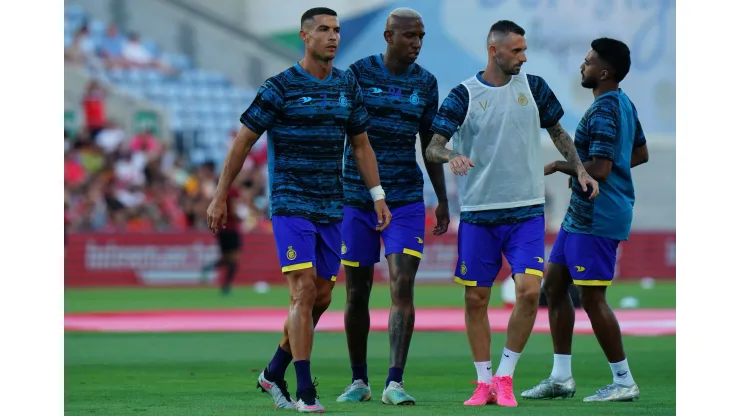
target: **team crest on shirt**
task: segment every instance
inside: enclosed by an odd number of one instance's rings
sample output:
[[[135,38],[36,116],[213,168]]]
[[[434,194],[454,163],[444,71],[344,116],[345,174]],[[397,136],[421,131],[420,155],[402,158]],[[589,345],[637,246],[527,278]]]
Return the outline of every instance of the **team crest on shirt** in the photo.
[[[420,99],[418,93],[418,89],[415,89],[409,98],[409,102],[414,105],[418,105],[420,103]]]
[[[348,101],[346,97],[344,92],[342,92],[340,93],[339,102],[339,106],[345,108],[343,107],[347,107],[348,103]]]
[[[341,248],[341,254],[346,254],[347,250],[347,247],[344,241],[342,241]]]
[[[467,267],[465,262],[464,260],[461,264],[460,271],[463,276],[467,274]]]
[[[293,246],[289,246],[287,251],[286,254],[287,259],[293,261],[291,260],[295,260],[297,256],[297,252],[291,247]]]
[[[525,106],[528,104],[528,100],[526,96],[522,93],[520,93],[518,97],[517,101],[520,106]]]

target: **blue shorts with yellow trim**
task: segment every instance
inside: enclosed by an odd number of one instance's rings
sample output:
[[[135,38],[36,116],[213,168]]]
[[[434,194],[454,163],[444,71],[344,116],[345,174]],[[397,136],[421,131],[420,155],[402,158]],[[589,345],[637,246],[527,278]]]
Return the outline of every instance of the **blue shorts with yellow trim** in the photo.
[[[567,232],[561,228],[557,236],[549,258],[549,262],[566,266],[569,271],[575,285],[588,286],[610,286],[614,277],[616,264],[617,250],[621,241],[592,235]]]
[[[339,221],[327,224],[314,223],[306,219],[297,217],[272,216],[273,233],[276,243],[280,265],[283,273],[315,267],[318,277],[328,280],[335,281],[340,267],[341,225]]]
[[[473,286],[490,287],[501,270],[503,262],[502,253],[506,258],[512,269],[512,274],[527,274],[542,277],[544,268],[545,244],[545,227],[544,216],[538,216],[522,222],[512,224],[492,225],[478,225],[465,222],[461,222],[458,231],[458,259],[454,280],[462,285]]]
[[[389,227],[379,233],[375,228],[377,221],[377,214],[373,211],[368,211],[345,206],[342,228],[341,263],[351,267],[359,267],[372,266],[380,261],[381,237],[385,248],[385,255],[400,253],[407,254],[421,259],[423,254],[425,221],[425,207],[423,201],[398,207],[391,208],[392,219]]]

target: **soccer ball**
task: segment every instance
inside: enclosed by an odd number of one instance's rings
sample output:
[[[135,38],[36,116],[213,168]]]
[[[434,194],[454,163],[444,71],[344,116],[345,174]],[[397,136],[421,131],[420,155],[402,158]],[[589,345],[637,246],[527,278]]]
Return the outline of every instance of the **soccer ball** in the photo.
[[[504,307],[508,309],[512,309],[515,303],[516,296],[515,283],[512,277],[508,276],[501,284],[501,295]]]

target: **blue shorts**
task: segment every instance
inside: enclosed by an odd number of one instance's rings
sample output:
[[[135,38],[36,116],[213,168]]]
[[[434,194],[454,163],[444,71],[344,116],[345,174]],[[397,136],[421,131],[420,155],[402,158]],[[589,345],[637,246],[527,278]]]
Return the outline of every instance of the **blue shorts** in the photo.
[[[306,219],[297,217],[273,216],[272,221],[274,236],[276,243],[279,260],[283,273],[315,267],[317,276],[327,280],[335,281],[339,270],[340,264],[339,250],[341,245],[340,222],[325,224],[314,223]]]
[[[379,233],[375,228],[377,221],[377,214],[373,211],[362,210],[352,207],[345,206],[342,227],[341,263],[347,266],[354,267],[372,266],[380,261],[381,237],[385,248],[385,255],[400,253],[407,254],[421,259],[423,254],[425,223],[425,206],[423,202],[419,202],[390,209],[392,215],[392,219],[388,228]]]
[[[491,287],[502,266],[502,252],[512,269],[512,274],[518,274],[522,273],[542,277],[544,268],[545,244],[545,227],[544,216],[539,216],[519,223],[492,226],[471,224],[466,222],[461,222],[458,231],[458,260],[454,280],[462,285],[471,286]]]
[[[566,266],[569,271],[575,285],[588,286],[610,286],[615,273],[617,251],[620,241],[602,237],[585,234],[569,233],[561,228],[557,236],[550,255],[549,262]]]

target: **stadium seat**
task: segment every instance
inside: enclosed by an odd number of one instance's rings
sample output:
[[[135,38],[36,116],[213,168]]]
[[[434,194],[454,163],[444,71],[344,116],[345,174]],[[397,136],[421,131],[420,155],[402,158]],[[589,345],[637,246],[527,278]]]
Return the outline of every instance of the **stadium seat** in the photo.
[[[105,77],[123,92],[139,98],[143,98],[168,111],[171,128],[177,131],[192,129],[204,131],[198,140],[205,145],[212,145],[216,149],[221,149],[225,140],[232,129],[239,127],[239,116],[253,100],[255,91],[231,84],[224,74],[207,69],[194,67],[190,58],[180,53],[161,51],[156,42],[142,34],[142,44],[151,52],[172,67],[180,71],[180,76],[173,78],[165,76],[160,71],[145,69],[124,69],[116,68],[107,70]],[[74,31],[86,22],[86,13],[79,4],[66,4],[64,13],[65,47],[72,43]],[[100,44],[108,23],[95,19],[88,22],[91,36],[96,46]],[[218,154],[216,150],[196,157],[208,157]]]

